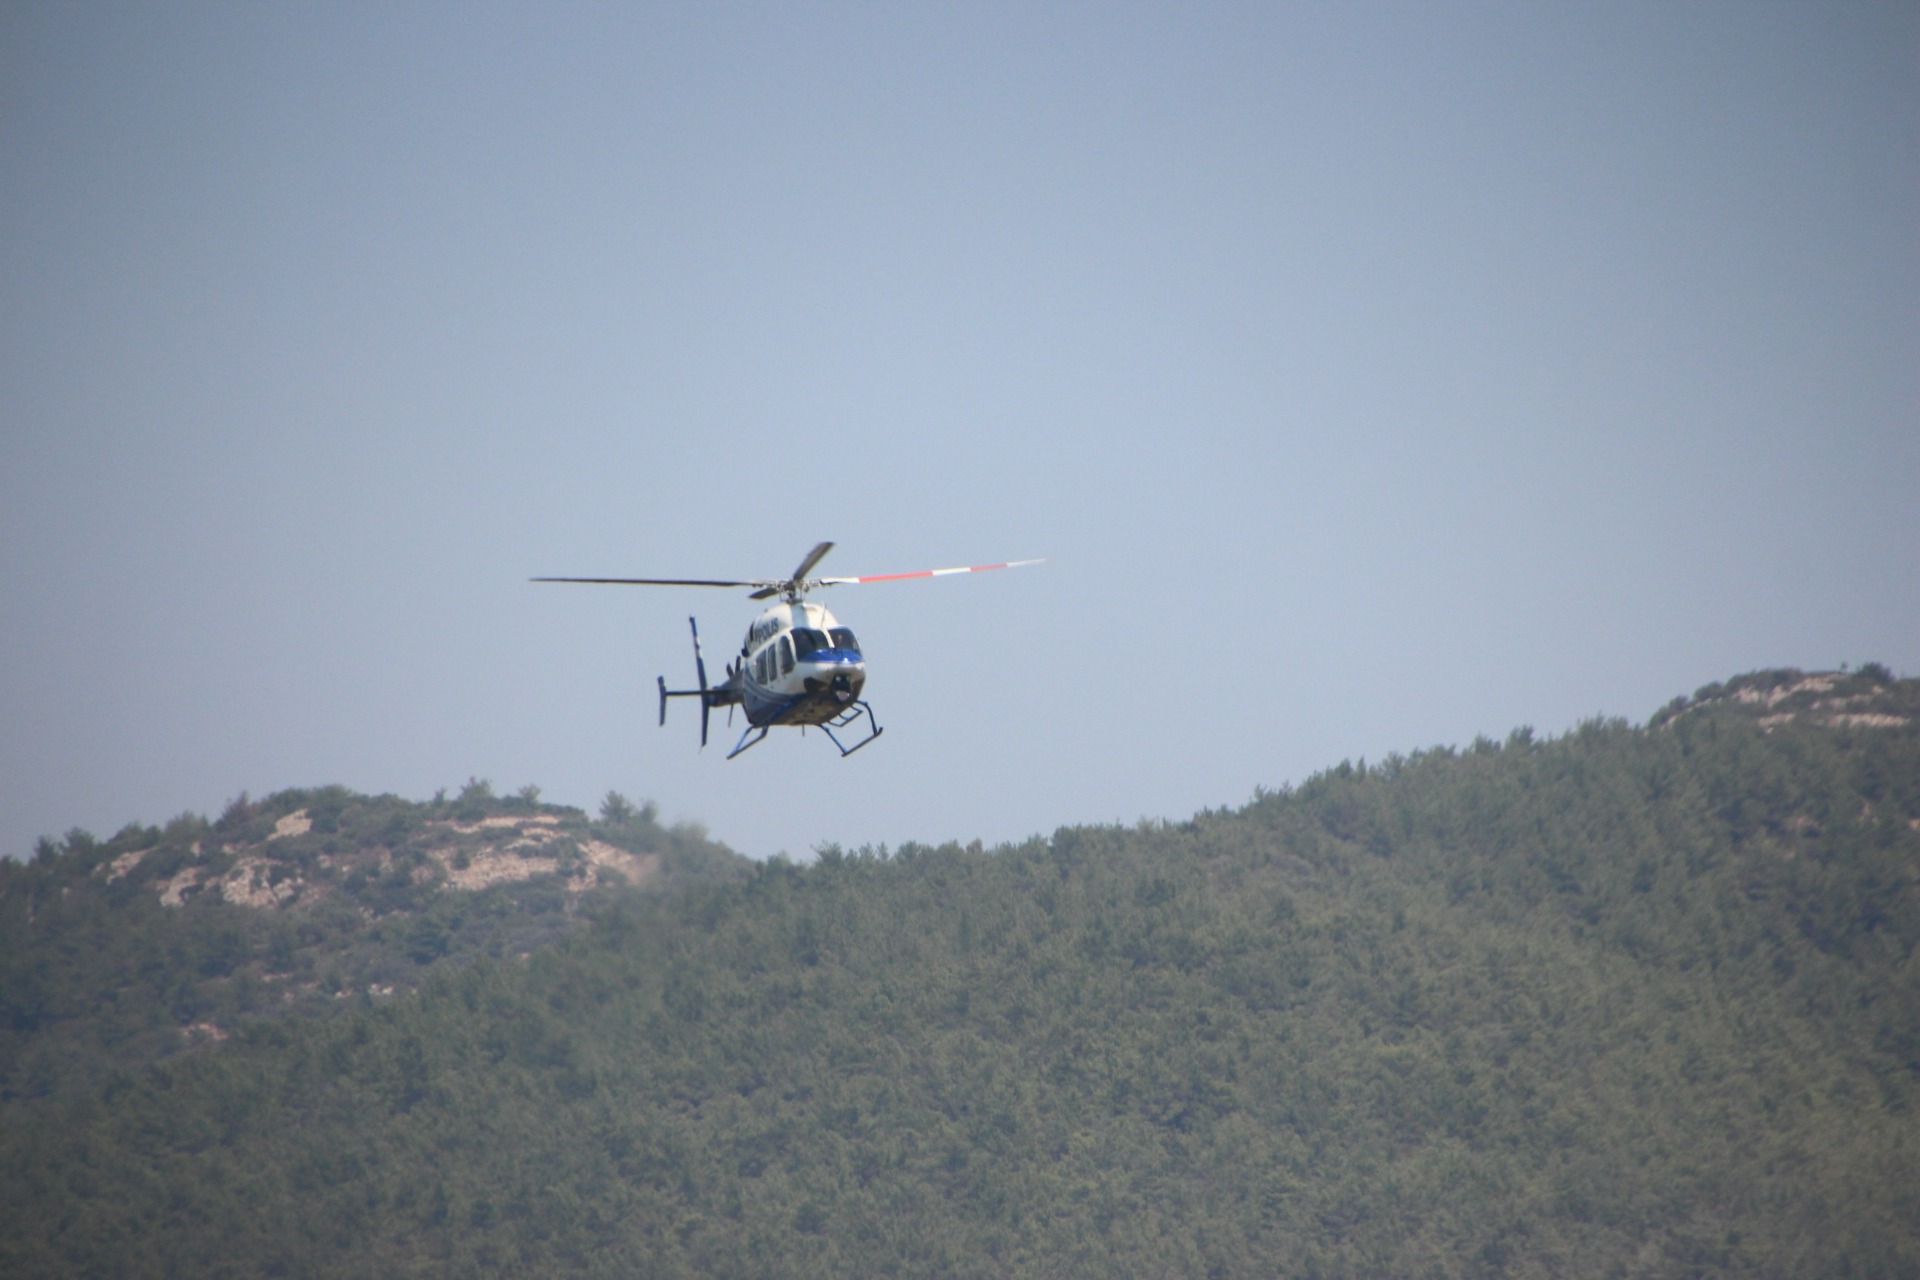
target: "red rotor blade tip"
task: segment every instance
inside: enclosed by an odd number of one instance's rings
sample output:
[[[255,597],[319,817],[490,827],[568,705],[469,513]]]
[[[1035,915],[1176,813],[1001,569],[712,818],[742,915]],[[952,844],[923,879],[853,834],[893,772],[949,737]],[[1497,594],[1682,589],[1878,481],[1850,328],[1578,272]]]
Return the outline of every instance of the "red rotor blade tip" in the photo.
[[[820,579],[824,583],[849,584],[931,577],[1016,567],[1025,565],[1041,563],[1041,558],[996,564],[976,565],[924,570],[892,574],[826,578]]]

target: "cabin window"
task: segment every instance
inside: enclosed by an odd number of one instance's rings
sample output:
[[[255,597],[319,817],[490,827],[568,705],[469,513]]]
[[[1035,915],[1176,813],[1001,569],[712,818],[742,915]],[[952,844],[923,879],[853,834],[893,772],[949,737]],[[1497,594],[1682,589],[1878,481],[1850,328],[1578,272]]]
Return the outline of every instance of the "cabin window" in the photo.
[[[762,649],[756,656],[754,660],[755,674],[757,679],[763,684],[768,681],[767,662],[768,653],[767,649]]]
[[[794,656],[793,649],[787,637],[782,636],[779,642],[779,653],[781,670],[782,674],[791,673],[794,665]]]
[[[859,647],[853,632],[848,627],[836,627],[830,631],[833,647],[858,652]]]

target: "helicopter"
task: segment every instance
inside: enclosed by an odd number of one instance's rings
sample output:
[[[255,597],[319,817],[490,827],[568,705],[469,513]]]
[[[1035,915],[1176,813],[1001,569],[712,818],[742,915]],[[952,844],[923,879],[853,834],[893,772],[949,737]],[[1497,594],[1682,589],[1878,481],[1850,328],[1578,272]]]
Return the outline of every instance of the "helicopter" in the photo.
[[[866,679],[866,663],[855,635],[823,606],[803,598],[819,587],[923,578],[1018,567],[1043,562],[1038,559],[868,576],[807,577],[835,544],[821,541],[807,554],[789,577],[782,579],[736,580],[631,578],[535,577],[534,582],[734,588],[751,588],[750,600],[781,599],[753,620],[737,657],[727,663],[725,681],[709,686],[695,617],[689,617],[698,688],[671,691],[659,676],[659,723],[664,726],[670,698],[699,698],[702,749],[707,745],[710,712],[719,707],[742,707],[748,725],[726,759],[731,760],[765,739],[773,726],[819,727],[844,758],[875,741],[883,732],[869,702],[861,697]],[[865,736],[848,747],[834,731],[848,731],[864,720]]]

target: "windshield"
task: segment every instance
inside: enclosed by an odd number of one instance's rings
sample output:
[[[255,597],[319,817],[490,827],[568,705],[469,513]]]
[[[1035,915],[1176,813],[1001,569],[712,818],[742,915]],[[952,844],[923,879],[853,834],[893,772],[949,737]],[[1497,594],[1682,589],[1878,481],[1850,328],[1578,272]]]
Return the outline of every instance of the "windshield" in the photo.
[[[808,628],[795,628],[791,633],[797,657],[803,659],[814,651],[831,647],[828,637],[822,631]]]
[[[830,631],[833,647],[859,652],[859,646],[854,634],[849,628],[837,627]]]

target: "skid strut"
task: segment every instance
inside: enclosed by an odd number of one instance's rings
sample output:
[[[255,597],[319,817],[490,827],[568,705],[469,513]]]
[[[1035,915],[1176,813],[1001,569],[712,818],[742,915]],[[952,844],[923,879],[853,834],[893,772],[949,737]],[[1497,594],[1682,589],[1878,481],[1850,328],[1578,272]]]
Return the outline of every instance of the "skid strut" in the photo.
[[[764,725],[755,726],[750,724],[742,735],[734,749],[728,753],[726,759],[731,760],[765,739],[768,734],[770,726]]]
[[[820,726],[843,757],[849,756],[877,739],[884,730],[880,727],[869,703],[862,700],[856,702],[850,709],[832,721],[824,722]],[[833,732],[835,728],[845,729],[863,718],[868,722],[869,733],[851,747],[845,746]]]

